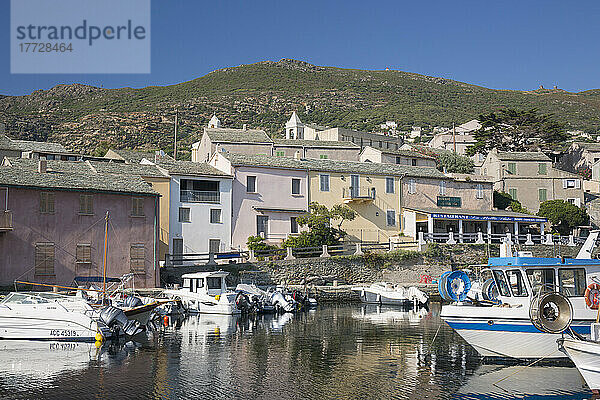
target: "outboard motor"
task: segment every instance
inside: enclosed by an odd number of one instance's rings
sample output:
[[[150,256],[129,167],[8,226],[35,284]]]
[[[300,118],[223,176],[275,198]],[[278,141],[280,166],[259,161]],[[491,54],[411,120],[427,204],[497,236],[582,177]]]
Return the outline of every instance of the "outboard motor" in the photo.
[[[235,302],[236,306],[241,312],[245,313],[249,311],[250,309],[250,303],[247,295],[241,292],[238,292],[235,298]]]
[[[124,307],[133,308],[138,307],[143,305],[143,303],[141,299],[135,296],[129,296],[124,299],[123,305],[126,306]]]
[[[137,335],[139,333],[143,332],[144,328],[140,324],[138,321],[133,320],[129,320],[122,310],[118,308],[112,306],[108,306],[101,310],[100,315],[100,320],[113,330],[119,330],[123,331],[126,335],[131,336]]]
[[[275,291],[271,296],[271,302],[275,308],[281,310],[285,312],[291,312],[295,311],[295,306],[293,302],[294,301],[288,301],[282,293],[278,291]]]

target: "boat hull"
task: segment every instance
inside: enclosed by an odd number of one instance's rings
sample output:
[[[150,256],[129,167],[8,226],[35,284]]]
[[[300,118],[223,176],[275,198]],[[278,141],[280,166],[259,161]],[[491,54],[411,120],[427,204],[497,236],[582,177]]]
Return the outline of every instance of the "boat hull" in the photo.
[[[53,319],[50,315],[43,318],[29,318],[21,316],[15,317],[0,316],[0,339],[19,340],[17,339],[30,340],[73,341],[84,341],[93,342],[97,340],[96,336],[100,331],[96,322],[91,320],[87,324],[82,321],[72,320],[66,319]]]
[[[559,341],[560,347],[569,357],[574,363],[590,389],[595,390],[600,390],[600,343],[590,342],[568,338],[564,338]]]

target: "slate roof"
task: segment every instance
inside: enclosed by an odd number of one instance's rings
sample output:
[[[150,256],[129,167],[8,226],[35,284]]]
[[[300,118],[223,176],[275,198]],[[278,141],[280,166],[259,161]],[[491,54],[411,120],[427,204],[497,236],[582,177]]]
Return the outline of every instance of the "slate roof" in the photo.
[[[231,178],[231,176],[217,169],[206,163],[202,163],[189,161],[162,160],[156,165],[166,170],[170,174],[175,175],[198,176],[213,176]]]
[[[118,156],[114,158],[125,161],[127,163],[138,163],[144,158],[149,159],[147,160],[153,161],[155,157],[155,152],[146,152],[131,150],[123,150],[109,149]],[[105,158],[112,158],[111,156],[107,157],[108,153],[105,156]],[[168,158],[169,156],[164,155]]]
[[[205,128],[204,131],[213,142],[245,143],[273,143],[273,141],[263,130],[249,129],[245,130],[241,129],[225,128]]]
[[[235,166],[248,166],[265,167],[314,171],[366,174],[375,175],[397,175],[421,177],[444,178],[448,178],[443,173],[432,167],[416,167],[393,164],[371,163],[352,161],[329,160],[321,159],[297,159],[290,157],[273,157],[257,155],[249,155],[230,153],[220,153],[225,157]]]
[[[361,147],[351,142],[341,141],[310,140],[286,139],[274,139],[273,141],[275,145],[289,146],[308,147],[319,147],[346,148],[354,148],[358,149]]]
[[[87,162],[67,161],[48,161],[48,168],[46,173],[37,172],[37,161],[28,159],[7,159],[9,164],[0,166],[0,185],[74,191],[96,191],[116,193],[130,193],[142,195],[158,195],[140,176],[134,175],[100,174],[92,170]]]
[[[414,151],[421,154],[433,157],[441,155],[450,152],[449,150],[429,147],[429,146],[410,144],[410,146],[413,150]]]
[[[584,149],[590,151],[600,151],[600,143],[579,142],[578,142],[573,143]]]
[[[114,174],[137,175],[142,177],[155,178],[167,178],[170,176],[154,164],[128,164],[120,162],[90,161],[88,162],[96,172],[103,174]]]
[[[428,155],[412,150],[407,150],[397,149],[399,150],[384,149],[374,148],[374,149],[379,151],[384,154],[388,154],[398,156],[412,157],[419,158],[434,160],[435,160],[435,157]]]
[[[497,154],[498,159],[505,161],[552,161],[548,156],[541,152],[506,152],[498,151]]]
[[[65,147],[58,143],[50,142],[44,142],[20,140],[16,140],[12,139],[5,135],[0,134],[0,149],[9,150],[21,151],[23,152],[27,151],[31,151],[43,153],[66,153],[71,154]]]

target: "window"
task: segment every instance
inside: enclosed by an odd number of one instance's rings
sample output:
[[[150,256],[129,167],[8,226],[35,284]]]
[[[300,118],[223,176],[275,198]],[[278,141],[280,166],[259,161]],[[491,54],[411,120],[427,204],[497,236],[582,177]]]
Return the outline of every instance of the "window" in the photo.
[[[503,272],[499,270],[493,270],[493,273],[496,284],[499,290],[500,295],[505,296],[511,296],[509,287],[506,280],[505,276]]]
[[[515,175],[516,173],[516,163],[508,163],[507,168],[509,174]]]
[[[538,198],[540,202],[544,202],[547,201],[547,189],[543,188],[539,188],[541,189],[538,189]]]
[[[256,176],[247,176],[247,178],[246,191],[249,193],[256,193]]]
[[[410,179],[408,183],[408,190],[409,194],[415,194],[416,192],[416,183],[414,179]]]
[[[55,252],[54,243],[36,243],[35,248],[35,275],[38,276],[45,275],[43,276],[54,275],[54,266]]]
[[[584,295],[586,288],[586,276],[584,268],[561,268],[558,270],[559,292],[569,297],[579,297]],[[597,304],[600,299],[594,297],[594,303]]]
[[[215,253],[219,253],[220,251],[220,239],[209,239],[209,252],[214,254]]]
[[[132,197],[132,207],[131,216],[144,216],[144,212],[143,205],[144,199],[142,198],[138,198],[134,197],[133,199]]]
[[[320,159],[328,159],[328,155],[322,154],[320,155]]]
[[[546,175],[547,173],[547,165],[544,163],[539,163],[538,166],[538,174],[542,175]]]
[[[184,252],[184,246],[183,239],[181,238],[173,238],[173,242],[172,255],[182,255]],[[174,257],[173,260],[173,264],[176,265],[180,265],[184,262],[182,257]]]
[[[76,244],[76,265],[84,267],[91,267],[91,244]]]
[[[221,216],[221,209],[211,209],[210,212],[210,223],[216,224],[218,223],[222,223]]]
[[[180,207],[179,210],[179,222],[191,222],[191,212],[190,208],[182,207]]]
[[[93,196],[91,195],[80,195],[80,205],[79,214],[84,215],[93,215]]]
[[[268,234],[268,220],[269,220],[268,216],[259,216],[261,215],[257,216],[257,235],[266,238]]]
[[[579,198],[567,198],[567,202],[574,205],[579,207],[581,204],[581,199]]]
[[[396,214],[395,210],[387,210],[386,213],[386,218],[387,226],[396,226]]]
[[[330,176],[326,174],[320,174],[320,191],[323,192],[329,192],[330,188]]]
[[[45,192],[41,192],[40,195],[40,212],[42,213],[46,213],[53,214],[55,211],[55,194],[53,193]]]
[[[515,188],[510,188],[509,190],[509,194],[513,200],[517,200],[517,189]]]
[[[401,164],[402,162],[402,158],[398,156],[396,156],[395,159],[395,163],[397,164]]]
[[[297,217],[290,217],[290,232],[293,233],[298,233],[299,231],[298,226]]]
[[[522,275],[520,270],[510,270],[506,272],[508,280],[509,285],[512,291],[512,294],[517,297],[524,297],[528,296],[528,294]]]
[[[555,282],[554,269],[545,268],[543,269],[527,269],[526,272],[530,285],[534,294],[539,292],[540,288],[544,287],[544,290],[553,291],[555,286]]]
[[[285,152],[283,151],[276,151],[276,156],[282,157],[280,156],[285,156]]]
[[[484,198],[484,194],[483,185],[481,184],[477,184],[476,189],[476,198],[478,199],[482,199]]]
[[[443,196],[446,194],[446,181],[441,180],[439,184],[439,194]]]
[[[217,277],[207,277],[206,279],[207,283],[207,287],[209,290],[214,289],[221,289],[221,279],[223,278]]]
[[[130,244],[130,268],[131,272],[136,273],[145,273],[145,245],[142,243],[135,244]]]
[[[292,178],[292,194],[295,195],[299,195],[301,190],[300,185],[301,187],[301,181],[300,179]]]
[[[211,180],[187,179],[180,179],[180,201],[185,202],[220,203],[220,182]]]
[[[563,182],[563,188],[565,189],[576,188],[580,188],[580,180],[576,179],[564,179]]]
[[[411,165],[413,166],[417,166],[417,159],[411,159]]]
[[[392,177],[386,177],[386,193],[394,193],[394,178]]]

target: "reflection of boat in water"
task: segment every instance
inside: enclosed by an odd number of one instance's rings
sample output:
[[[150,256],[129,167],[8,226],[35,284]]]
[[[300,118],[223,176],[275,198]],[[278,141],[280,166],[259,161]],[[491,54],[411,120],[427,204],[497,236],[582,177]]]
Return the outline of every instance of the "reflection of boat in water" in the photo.
[[[389,282],[378,282],[366,287],[356,287],[351,290],[358,292],[360,298],[363,303],[387,305],[405,306],[409,306],[422,304],[426,304],[428,300],[428,296],[424,293],[415,287],[406,288]]]
[[[480,365],[459,389],[460,398],[483,398],[485,393],[485,398],[508,398],[533,397],[570,398],[576,393],[586,392],[584,383],[576,369],[571,367],[535,366],[525,368],[521,365]]]
[[[84,369],[88,367],[90,363],[97,362],[100,358],[103,347],[97,348],[94,343],[74,342],[40,341],[0,340],[0,373],[7,379],[14,377],[15,381],[26,386],[28,379],[49,379],[61,373]]]
[[[360,319],[376,324],[387,324],[407,321],[411,324],[418,323],[428,314],[428,310],[424,308],[415,309],[411,308],[404,308],[404,309],[392,306],[384,306],[372,304],[366,304],[361,306],[359,310],[353,313],[353,318]]]

